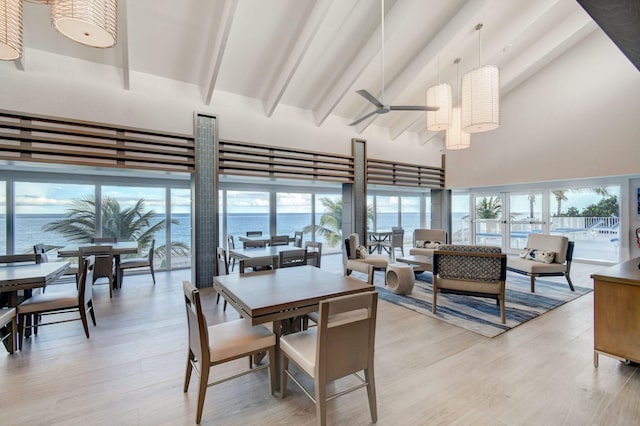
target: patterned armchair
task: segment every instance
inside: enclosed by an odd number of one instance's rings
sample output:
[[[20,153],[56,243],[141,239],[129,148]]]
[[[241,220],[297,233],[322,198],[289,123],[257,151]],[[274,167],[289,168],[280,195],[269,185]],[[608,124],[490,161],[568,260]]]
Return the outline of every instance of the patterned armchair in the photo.
[[[436,314],[437,298],[438,293],[451,293],[495,299],[500,307],[501,322],[506,324],[505,306],[506,255],[502,253],[500,247],[459,245],[442,245],[439,249],[434,252],[433,267],[433,313]]]

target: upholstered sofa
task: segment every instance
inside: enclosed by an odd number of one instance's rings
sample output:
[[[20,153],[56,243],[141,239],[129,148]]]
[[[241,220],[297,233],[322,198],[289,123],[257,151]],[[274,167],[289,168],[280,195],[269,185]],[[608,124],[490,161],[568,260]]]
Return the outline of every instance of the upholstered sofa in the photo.
[[[502,253],[500,247],[463,245],[443,245],[433,253],[433,299],[432,312],[436,315],[438,293],[450,293],[495,299],[499,305],[502,324],[506,323],[505,301],[506,255]]]
[[[531,292],[535,292],[535,278],[541,276],[563,276],[566,278],[571,291],[574,291],[574,287],[570,277],[570,271],[574,245],[574,241],[569,241],[567,237],[558,235],[536,234],[531,233],[528,237],[526,248],[522,251],[520,256],[516,257],[509,257],[507,264],[507,270],[517,273],[530,276],[531,284]],[[549,254],[553,258],[549,264],[544,262],[549,260]]]
[[[447,244],[447,234],[445,230],[437,229],[415,229],[413,233],[413,238],[412,247],[409,251],[409,255],[425,255],[429,256],[433,254],[434,250],[439,247],[440,244]]]

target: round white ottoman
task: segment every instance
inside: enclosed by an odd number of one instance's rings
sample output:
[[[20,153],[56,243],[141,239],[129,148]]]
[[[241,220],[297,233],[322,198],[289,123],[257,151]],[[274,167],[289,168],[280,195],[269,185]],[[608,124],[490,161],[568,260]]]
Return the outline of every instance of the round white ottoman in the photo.
[[[397,294],[411,294],[414,286],[414,274],[413,269],[410,265],[397,263],[389,264],[386,270],[386,283],[390,291]]]

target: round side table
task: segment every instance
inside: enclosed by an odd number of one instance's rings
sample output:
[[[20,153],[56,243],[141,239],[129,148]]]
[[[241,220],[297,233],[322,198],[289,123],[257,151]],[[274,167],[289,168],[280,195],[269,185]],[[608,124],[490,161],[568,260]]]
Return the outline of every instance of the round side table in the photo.
[[[414,275],[413,268],[409,265],[405,264],[393,263],[388,265],[386,272],[386,278],[387,288],[394,293],[399,294],[411,294],[414,286]]]

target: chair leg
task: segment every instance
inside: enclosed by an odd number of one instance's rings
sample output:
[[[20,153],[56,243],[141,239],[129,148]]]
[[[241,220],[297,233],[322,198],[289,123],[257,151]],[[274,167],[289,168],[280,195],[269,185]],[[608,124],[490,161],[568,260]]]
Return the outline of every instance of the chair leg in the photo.
[[[432,309],[432,313],[435,314],[436,314],[437,298],[437,291],[434,287],[433,292],[433,296]]]
[[[85,333],[86,337],[89,338],[89,331],[86,310],[84,306],[80,306],[79,309],[81,319]]]
[[[565,276],[569,285],[571,291],[575,291],[574,287],[569,275],[567,274],[565,274]]]
[[[195,360],[195,358],[192,353],[191,350],[188,350],[188,355],[186,368],[185,381],[183,390],[185,394],[188,390],[188,389],[190,382],[191,375],[193,367],[191,361]]]
[[[367,383],[368,383],[367,388],[368,399],[369,401],[370,412],[372,423],[377,423],[377,411],[376,392],[374,375],[373,362],[364,372],[364,376]]]
[[[269,376],[271,396],[272,394],[273,396],[277,388],[277,376],[276,363],[275,346],[268,349],[269,365]]]
[[[156,283],[154,269],[153,264],[150,264],[150,269],[152,277],[153,282],[154,286]]]
[[[97,325],[95,317],[95,313],[94,309],[93,302],[91,299],[88,303],[90,315],[92,319],[93,325],[95,326]]]
[[[210,365],[200,366],[200,377],[198,395],[198,399],[196,423],[200,425],[202,416],[207,387],[208,382],[208,378],[210,370]]]
[[[327,404],[326,395],[326,384],[317,377],[314,377],[314,387],[316,403],[316,413],[318,422],[317,423],[322,426],[326,426],[326,408]]]
[[[22,350],[23,345],[24,329],[24,322],[26,319],[27,314],[20,314],[18,320],[18,337],[17,335],[18,346],[19,350]]]
[[[286,373],[288,369],[289,359],[281,351],[280,360],[280,382],[281,380],[280,387],[280,398],[284,398],[286,394],[287,382],[288,377]],[[275,362],[275,356],[274,359]]]

